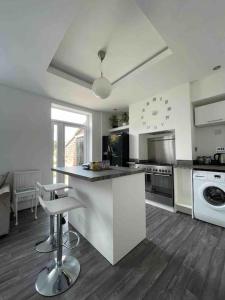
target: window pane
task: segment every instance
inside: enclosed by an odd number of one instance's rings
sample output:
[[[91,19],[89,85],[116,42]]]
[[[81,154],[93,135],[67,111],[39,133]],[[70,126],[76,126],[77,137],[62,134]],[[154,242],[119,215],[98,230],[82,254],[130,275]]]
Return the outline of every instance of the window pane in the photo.
[[[65,166],[73,166],[80,165],[84,163],[84,130],[83,128],[79,128],[67,126],[65,128]]]
[[[58,127],[55,123],[53,126],[53,167],[56,167],[57,166],[57,162],[58,152],[57,154],[58,146]],[[53,172],[53,183],[56,183],[57,181],[57,176],[56,172]]]
[[[65,153],[64,162],[66,167],[80,165],[84,163],[84,129],[70,126],[65,126],[65,150],[64,148]],[[65,176],[65,183],[68,184],[68,176]]]
[[[51,110],[51,119],[56,120],[72,123],[81,124],[85,124],[87,120],[87,116],[82,114],[76,113],[71,111],[67,111],[65,110],[52,107]]]

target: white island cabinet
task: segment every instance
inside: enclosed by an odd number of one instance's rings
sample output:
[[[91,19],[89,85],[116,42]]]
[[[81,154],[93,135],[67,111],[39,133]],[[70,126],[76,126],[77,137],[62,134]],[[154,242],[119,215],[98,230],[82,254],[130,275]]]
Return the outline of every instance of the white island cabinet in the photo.
[[[69,175],[69,184],[73,189],[72,193],[85,204],[86,208],[76,210],[69,212],[69,222],[113,265],[120,260],[143,240],[145,239],[146,235],[145,195],[145,188],[144,173],[142,170],[125,168],[111,168],[110,170],[98,171],[83,170],[82,167],[66,167],[62,168],[55,168],[52,170]]]

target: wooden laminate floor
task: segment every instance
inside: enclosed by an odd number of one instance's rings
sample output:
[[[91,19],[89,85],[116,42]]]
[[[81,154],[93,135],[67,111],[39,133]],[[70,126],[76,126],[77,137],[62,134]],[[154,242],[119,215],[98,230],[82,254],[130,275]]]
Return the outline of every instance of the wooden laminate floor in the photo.
[[[147,238],[113,268],[83,237],[78,248],[70,252],[79,259],[81,266],[81,273],[75,285],[65,293],[51,299],[79,300],[83,299],[92,300],[98,300],[102,299],[113,300],[125,299],[129,300],[144,299],[154,300],[175,299],[179,300],[184,299],[193,299],[225,300],[225,229],[196,220],[192,220],[190,216],[179,213],[175,214],[147,205]],[[10,235],[0,239],[0,300],[18,300],[27,299],[36,300],[45,298],[36,293],[34,285],[38,272],[54,254],[40,254],[35,252],[34,247],[35,242],[43,237],[48,231],[48,218],[40,208],[38,221],[33,220],[29,209],[19,213],[20,226],[12,228]]]

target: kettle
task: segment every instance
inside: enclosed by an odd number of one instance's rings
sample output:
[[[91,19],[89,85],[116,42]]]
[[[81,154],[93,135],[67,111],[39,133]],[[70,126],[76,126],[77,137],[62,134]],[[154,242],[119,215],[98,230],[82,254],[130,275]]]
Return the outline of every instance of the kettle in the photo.
[[[225,153],[216,153],[214,156],[214,160],[218,162],[220,164],[225,164]]]

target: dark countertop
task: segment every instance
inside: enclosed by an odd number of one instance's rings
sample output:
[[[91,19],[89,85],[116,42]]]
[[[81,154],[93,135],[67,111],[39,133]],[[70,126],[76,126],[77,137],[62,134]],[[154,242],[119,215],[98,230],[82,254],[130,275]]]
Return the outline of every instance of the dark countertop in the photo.
[[[176,168],[181,168],[192,169],[194,165],[192,160],[186,160],[188,161],[183,160],[181,161],[176,161],[174,165],[173,163],[173,167]]]
[[[67,175],[88,181],[93,182],[103,180],[110,179],[123,176],[132,175],[139,173],[144,173],[144,170],[124,167],[112,167],[111,166],[109,170],[95,171],[89,170],[85,170],[80,166],[75,166],[71,167],[60,167],[52,168],[52,171],[54,171]]]
[[[175,164],[173,165],[176,169],[176,167],[187,168],[192,168],[194,164],[193,160],[176,160]]]
[[[194,165],[191,167],[195,170],[201,170],[216,171],[225,172],[225,165]]]
[[[192,162],[194,161],[188,160],[186,161],[177,161],[175,165],[173,166],[176,168],[187,168],[195,170],[218,171],[222,172],[225,171],[225,165],[213,164],[209,165],[203,164],[196,164]]]

